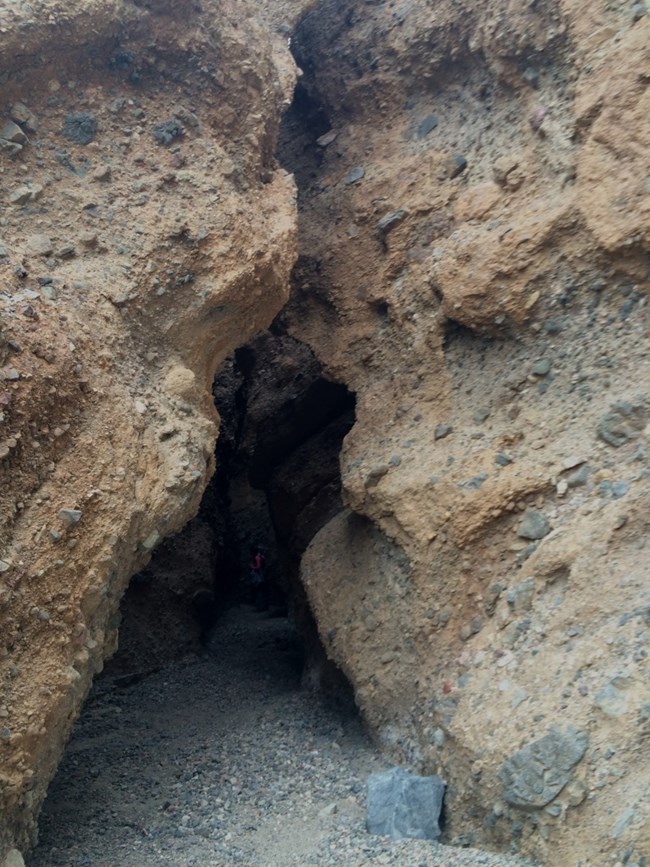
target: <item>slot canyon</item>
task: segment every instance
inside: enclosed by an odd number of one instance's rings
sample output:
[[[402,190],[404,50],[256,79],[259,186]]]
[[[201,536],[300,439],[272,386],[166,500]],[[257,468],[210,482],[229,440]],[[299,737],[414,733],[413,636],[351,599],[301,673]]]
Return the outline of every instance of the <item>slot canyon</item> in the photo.
[[[650,587],[646,549],[650,516],[650,10],[642,0],[524,0],[152,0],[6,0],[0,6],[0,859],[2,867],[197,865],[545,865],[549,867],[650,867]],[[367,775],[393,764],[446,782],[441,843],[389,840],[366,833],[363,810]],[[249,563],[259,549],[265,557],[263,595],[250,584]]]

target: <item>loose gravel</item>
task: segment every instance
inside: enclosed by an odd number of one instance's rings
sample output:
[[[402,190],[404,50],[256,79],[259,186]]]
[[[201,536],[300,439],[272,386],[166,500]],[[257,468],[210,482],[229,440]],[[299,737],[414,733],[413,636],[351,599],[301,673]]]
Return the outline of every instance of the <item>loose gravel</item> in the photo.
[[[224,614],[205,655],[185,660],[141,679],[131,677],[99,680],[87,702],[43,810],[39,845],[28,860],[29,867],[162,867],[231,867],[360,867],[364,865],[403,865],[407,867],[506,867],[528,863],[520,859],[421,841],[392,842],[365,831],[365,784],[368,774],[388,766],[364,735],[358,719],[300,689],[300,649],[288,622],[241,607]]]

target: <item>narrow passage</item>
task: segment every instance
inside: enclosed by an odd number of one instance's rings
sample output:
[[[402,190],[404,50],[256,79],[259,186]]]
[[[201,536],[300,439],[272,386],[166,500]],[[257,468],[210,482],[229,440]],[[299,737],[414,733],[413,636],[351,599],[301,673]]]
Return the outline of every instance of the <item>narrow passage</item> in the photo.
[[[232,867],[351,867],[380,864],[449,867],[522,864],[519,860],[416,841],[394,843],[367,834],[364,825],[365,781],[369,773],[387,766],[364,736],[359,719],[348,711],[328,705],[300,687],[301,651],[296,635],[287,621],[242,605],[227,610],[219,620],[206,653],[177,662],[135,683],[133,676],[100,679],[87,702],[45,804],[40,824],[40,844],[28,861],[29,867]]]

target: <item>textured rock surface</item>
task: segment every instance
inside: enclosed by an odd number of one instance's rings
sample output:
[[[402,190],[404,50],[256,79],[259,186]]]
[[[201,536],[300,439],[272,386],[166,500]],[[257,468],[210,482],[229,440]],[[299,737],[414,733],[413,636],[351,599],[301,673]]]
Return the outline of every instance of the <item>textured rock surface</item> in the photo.
[[[424,777],[408,773],[399,767],[373,774],[369,777],[367,787],[367,828],[370,833],[399,840],[411,838],[439,840],[441,834],[439,822],[445,788],[444,782],[435,776]]]
[[[291,98],[295,68],[283,37],[263,26],[249,3],[170,3],[90,2],[5,3],[0,11],[0,48],[4,117],[32,127],[19,152],[2,147],[0,339],[0,559],[0,853],[13,843],[22,849],[33,839],[34,817],[92,677],[115,648],[119,601],[132,574],[143,567],[162,538],[178,530],[195,514],[212,468],[218,421],[210,394],[215,369],[229,351],[267,325],[287,297],[289,270],[294,260],[295,211],[293,182],[273,161],[276,131],[283,105]],[[171,122],[177,134],[166,147],[153,134],[157,124]]]
[[[626,4],[549,0],[528,4],[444,0],[401,3],[324,0],[311,5],[291,41],[305,76],[282,135],[281,157],[299,185],[299,256],[282,328],[313,351],[328,375],[356,394],[356,424],[346,438],[340,466],[346,508],[321,528],[304,556],[302,575],[328,654],[353,683],[359,705],[380,742],[403,762],[448,780],[449,839],[522,849],[549,864],[637,862],[649,848],[647,779],[649,605],[645,551],[650,501],[647,421],[650,374],[646,309],[650,238],[649,20]],[[0,9],[2,100],[1,166],[0,495],[0,850],[30,843],[36,813],[88,684],[115,647],[119,601],[131,575],[143,568],[159,542],[193,517],[212,469],[217,420],[209,391],[214,369],[232,348],[266,325],[285,299],[294,256],[295,206],[293,181],[274,163],[277,125],[295,78],[286,40],[303,3],[278,2],[270,26],[251,2],[126,2],[37,0]],[[553,726],[589,736],[585,754],[557,778],[543,743]],[[528,782],[553,800],[523,808],[507,795],[524,753],[537,763]],[[275,485],[278,498],[302,504],[291,466]],[[323,515],[304,520],[304,541]]]
[[[312,347],[329,372],[357,394],[356,424],[346,439],[341,461],[344,498],[350,509],[320,531],[303,559],[303,576],[327,650],[355,686],[358,703],[385,747],[423,773],[439,773],[447,782],[447,837],[517,847],[550,864],[637,862],[650,848],[647,773],[640,764],[647,736],[648,668],[647,569],[644,550],[650,490],[647,445],[649,236],[650,228],[648,76],[650,22],[623,4],[559,2],[477,4],[440,1],[403,4],[322,2],[308,14],[292,39],[307,96],[287,127],[286,164],[296,170],[300,190],[300,258],[294,274],[294,298],[282,317],[292,333]],[[512,805],[499,770],[509,757],[546,737],[552,725],[584,732],[590,742],[565,786],[540,764],[530,783],[560,792],[545,806]],[[617,821],[627,802],[633,811]]]

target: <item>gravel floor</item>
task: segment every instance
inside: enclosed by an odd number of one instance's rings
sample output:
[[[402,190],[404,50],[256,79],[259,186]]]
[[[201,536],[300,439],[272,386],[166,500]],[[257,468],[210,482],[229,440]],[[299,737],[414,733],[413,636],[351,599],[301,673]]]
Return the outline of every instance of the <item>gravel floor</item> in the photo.
[[[223,617],[206,656],[179,663],[135,683],[125,679],[100,682],[88,700],[42,814],[40,844],[28,860],[29,867],[79,867],[161,867],[230,867],[317,867],[396,864],[417,867],[451,867],[525,864],[522,860],[418,841],[394,843],[364,832],[364,783],[369,773],[387,766],[363,734],[358,721],[299,690],[299,651],[287,622],[239,607]]]

